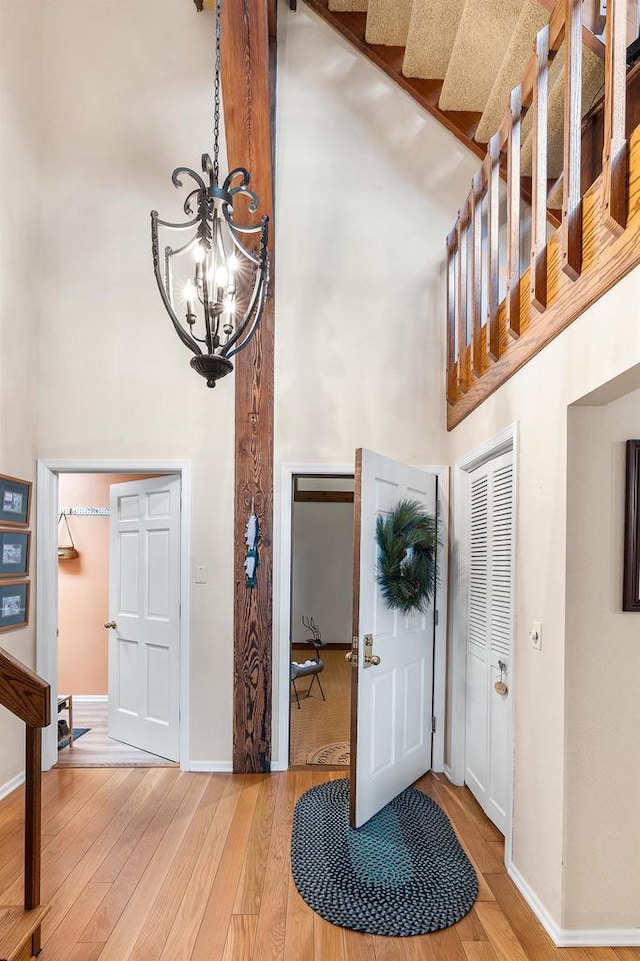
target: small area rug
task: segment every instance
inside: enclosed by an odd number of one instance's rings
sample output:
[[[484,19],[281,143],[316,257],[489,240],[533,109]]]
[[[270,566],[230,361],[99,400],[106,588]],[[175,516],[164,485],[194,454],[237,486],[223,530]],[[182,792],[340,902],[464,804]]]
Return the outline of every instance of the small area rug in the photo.
[[[74,742],[85,734],[92,729],[89,728],[73,728],[73,736]],[[68,747],[70,743],[70,739],[68,735],[58,742],[58,750]]]
[[[298,799],[294,814],[291,857],[293,879],[302,897],[313,910],[333,924],[370,934],[397,937],[420,935],[453,925],[468,913],[477,897],[478,883],[474,870],[459,843],[447,816],[431,798],[414,788],[408,788],[357,831],[348,826],[349,780],[345,778],[322,784],[309,790]]]
[[[307,758],[307,764],[327,765],[348,766],[350,762],[350,743],[345,741],[326,744],[310,753]]]

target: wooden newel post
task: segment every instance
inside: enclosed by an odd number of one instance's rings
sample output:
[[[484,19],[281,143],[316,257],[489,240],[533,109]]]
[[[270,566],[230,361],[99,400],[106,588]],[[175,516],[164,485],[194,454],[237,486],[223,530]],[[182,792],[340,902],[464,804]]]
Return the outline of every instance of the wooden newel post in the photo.
[[[25,866],[24,889],[24,906],[28,910],[38,907],[40,903],[41,861],[41,775],[42,729],[26,725],[26,773],[25,796]],[[32,951],[35,956],[40,952],[40,927],[33,934]]]

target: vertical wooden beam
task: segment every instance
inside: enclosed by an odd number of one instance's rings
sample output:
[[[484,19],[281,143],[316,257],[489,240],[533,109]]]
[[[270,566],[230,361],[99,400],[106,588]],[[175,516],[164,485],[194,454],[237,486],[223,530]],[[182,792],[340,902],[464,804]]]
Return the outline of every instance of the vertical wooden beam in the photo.
[[[563,272],[573,280],[579,278],[582,268],[582,209],[581,186],[582,92],[582,0],[565,0],[565,78],[564,101],[564,150],[563,173],[563,217],[560,237]]]
[[[498,318],[499,304],[498,294],[499,288],[499,221],[500,199],[500,136],[498,132],[490,139],[488,156],[489,164],[487,188],[489,224],[488,229],[488,305],[489,355],[492,360],[498,360],[500,355],[499,334],[499,322]]]
[[[468,238],[467,234],[468,214],[468,204],[465,204],[459,212],[456,228],[457,236],[457,293],[456,304],[458,340],[457,375],[457,387],[462,393],[466,393],[469,379],[468,364],[468,314],[467,301],[468,279]]]
[[[622,234],[626,227],[628,211],[627,190],[627,141],[625,135],[626,89],[626,0],[608,0],[607,7],[605,71],[604,145],[603,152],[604,200],[604,216],[606,226],[616,235]]]
[[[471,324],[472,346],[472,366],[473,372],[478,378],[482,373],[482,216],[482,199],[484,191],[481,171],[477,171],[473,178],[470,202],[472,253],[470,268],[471,272]]]
[[[269,0],[236,0],[222,3],[221,44],[221,69],[226,141],[229,169],[242,165],[251,171],[251,185],[260,199],[260,213],[270,216],[271,281],[269,294],[260,325],[249,346],[235,357],[236,416],[235,425],[234,627],[234,698],[233,771],[241,774],[270,771],[272,699],[271,679],[272,633],[273,440],[274,375],[274,312],[272,118],[274,109],[272,75],[275,59],[270,41]],[[245,587],[244,554],[244,529],[253,504],[261,531],[259,546],[260,562],[256,588]]]
[[[536,68],[533,89],[533,124],[532,220],[530,285],[531,303],[538,311],[543,312],[547,305],[547,156],[548,128],[548,74],[549,52],[549,27],[547,24],[538,34],[536,40]]]
[[[448,235],[446,241],[447,261],[447,373],[446,383],[447,401],[451,405],[455,404],[457,396],[457,373],[455,352],[456,330],[456,265],[457,233],[455,227]]]
[[[507,223],[507,287],[506,308],[507,330],[512,337],[517,338],[520,334],[520,259],[521,201],[521,145],[522,89],[519,84],[512,91],[510,101],[510,119],[507,146],[507,192],[508,196]]]

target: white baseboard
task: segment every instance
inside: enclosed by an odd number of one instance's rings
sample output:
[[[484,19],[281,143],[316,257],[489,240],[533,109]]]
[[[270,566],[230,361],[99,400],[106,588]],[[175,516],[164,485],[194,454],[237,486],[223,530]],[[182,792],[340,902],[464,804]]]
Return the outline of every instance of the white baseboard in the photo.
[[[191,772],[204,773],[232,773],[233,766],[231,761],[218,761],[214,760],[206,761],[191,760],[189,764],[189,769]]]
[[[85,695],[73,694],[73,699],[74,703],[104,703],[108,702],[108,695]]]
[[[443,766],[443,772],[449,781],[452,781],[452,774],[451,769],[449,765],[445,763]]]
[[[546,908],[512,862],[508,862],[507,867],[508,874],[539,921],[553,942],[558,947],[611,947],[626,946],[635,947],[640,946],[640,928],[616,929],[564,929],[558,926]]]
[[[2,800],[23,784],[25,780],[25,772],[23,771],[2,785],[0,787],[0,800]]]

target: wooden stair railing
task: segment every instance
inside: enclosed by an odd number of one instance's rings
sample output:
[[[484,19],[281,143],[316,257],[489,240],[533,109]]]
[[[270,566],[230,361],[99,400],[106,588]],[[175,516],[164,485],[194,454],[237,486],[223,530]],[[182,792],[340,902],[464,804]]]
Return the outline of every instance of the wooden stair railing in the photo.
[[[582,0],[558,0],[548,23],[538,34],[536,46],[520,85],[513,90],[509,107],[500,128],[488,144],[488,151],[447,242],[448,295],[447,318],[447,375],[448,429],[456,425],[640,261],[640,127],[628,128],[626,103],[628,96],[637,97],[636,72],[626,73],[627,0],[607,0],[602,172],[583,194],[583,114],[581,101],[582,29]],[[557,232],[548,240],[547,119],[548,66],[565,43],[564,107],[564,154],[562,180],[562,219]],[[520,163],[521,121],[527,111],[532,110],[533,150],[530,264],[521,276],[520,247],[523,226]],[[506,264],[506,294],[498,304],[498,289],[501,255],[499,214],[500,164],[507,167]],[[483,204],[487,226],[484,238],[482,228]],[[628,118],[637,123],[637,111],[631,109]]]
[[[15,939],[25,935],[31,939],[30,954],[13,954],[19,959],[37,956],[40,950],[40,921],[44,912],[40,908],[41,852],[41,759],[42,729],[51,723],[51,705],[50,686],[36,674],[0,647],[0,704],[26,723],[25,821],[24,912],[34,912],[30,918],[24,918],[21,911],[12,907],[4,909],[6,928]],[[12,955],[2,942],[2,928],[0,925],[0,959]]]

